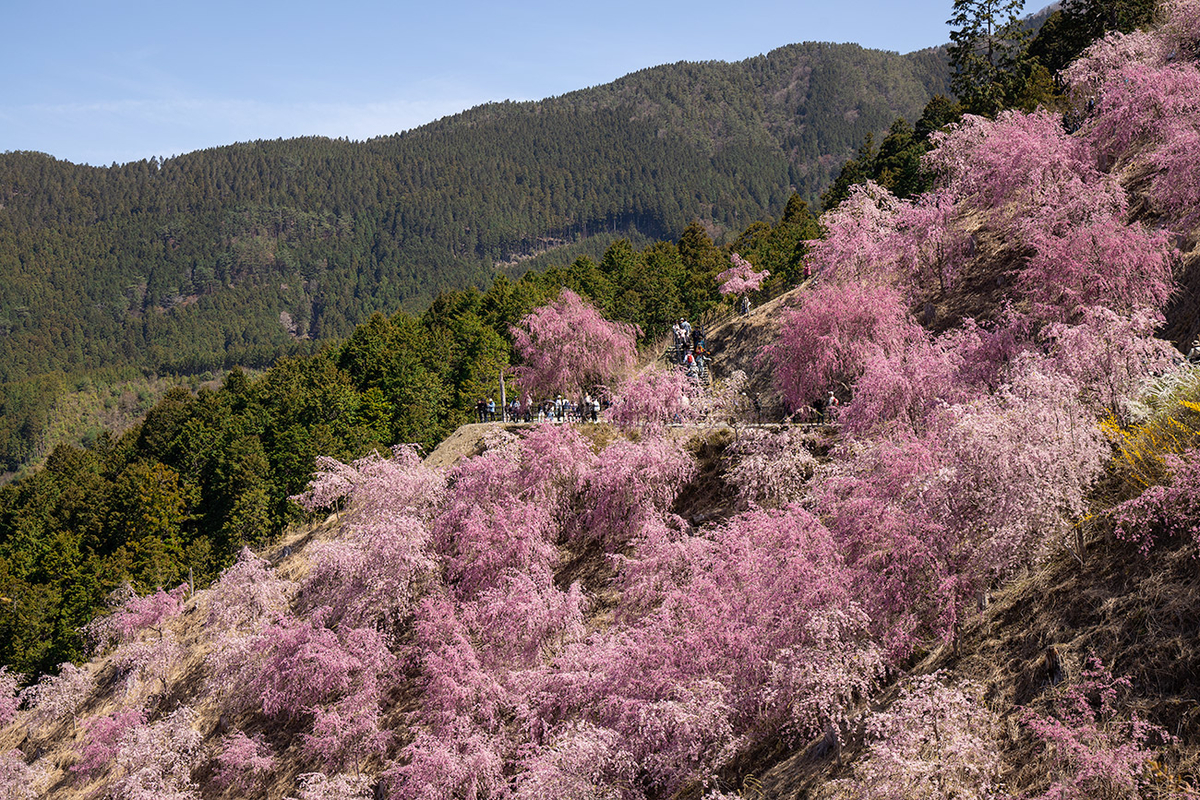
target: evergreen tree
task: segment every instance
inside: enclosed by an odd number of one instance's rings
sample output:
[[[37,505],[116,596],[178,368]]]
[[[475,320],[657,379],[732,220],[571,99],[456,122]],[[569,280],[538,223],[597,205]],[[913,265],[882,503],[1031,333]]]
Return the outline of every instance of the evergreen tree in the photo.
[[[952,17],[946,22],[953,28],[950,35],[952,43],[948,48],[953,72],[951,81],[952,89],[969,112],[990,115],[1001,108],[1022,52],[1026,35],[1018,16],[1023,4],[1022,0],[955,0]]]

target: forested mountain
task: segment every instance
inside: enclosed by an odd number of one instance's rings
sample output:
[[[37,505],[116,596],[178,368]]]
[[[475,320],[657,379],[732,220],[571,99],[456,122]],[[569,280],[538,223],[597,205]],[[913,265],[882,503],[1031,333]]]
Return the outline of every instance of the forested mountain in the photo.
[[[309,138],[230,145],[171,158],[94,169],[27,152],[0,154],[0,462],[11,469],[36,454],[33,441],[57,388],[46,377],[128,364],[148,371],[196,374],[216,368],[265,365],[281,355],[308,350],[310,340],[344,336],[375,311],[420,310],[442,289],[489,285],[495,266],[598,234],[670,238],[696,219],[718,234],[779,213],[794,190],[812,199],[868,132],[881,131],[899,114],[915,119],[931,95],[947,90],[945,54],[931,50],[903,56],[848,46],[806,42],[737,63],[683,63],[640,71],[611,84],[537,102],[489,104],[405,133],[363,142]]]

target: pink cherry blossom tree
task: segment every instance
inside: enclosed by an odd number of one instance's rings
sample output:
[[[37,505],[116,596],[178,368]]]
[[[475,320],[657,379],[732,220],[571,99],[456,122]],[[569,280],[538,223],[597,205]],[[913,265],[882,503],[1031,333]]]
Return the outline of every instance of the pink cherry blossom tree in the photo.
[[[336,774],[331,776],[323,773],[304,773],[299,776],[298,795],[285,800],[368,800],[371,796],[371,782],[368,776],[362,775]]]
[[[892,241],[901,213],[908,205],[874,182],[869,181],[864,185],[857,185],[851,188],[849,197],[836,207],[822,215],[821,224],[825,231],[825,238],[811,243],[808,258],[821,280],[838,284],[864,281],[895,283],[897,268]]]
[[[671,423],[683,423],[695,421],[703,409],[702,392],[697,382],[680,369],[652,365],[623,381],[617,389],[607,416],[623,429],[640,429],[652,432],[660,431]]]
[[[7,724],[16,714],[21,704],[20,685],[24,678],[22,674],[13,672],[8,666],[0,667],[0,726]]]
[[[105,716],[94,717],[88,720],[85,726],[85,744],[76,762],[71,766],[71,771],[90,778],[106,771],[116,756],[121,742],[127,731],[146,724],[146,713],[140,709],[128,709]]]
[[[120,644],[135,641],[143,631],[150,631],[161,636],[164,622],[181,613],[184,599],[190,588],[186,583],[169,592],[160,589],[141,598],[127,584],[115,592],[109,601],[115,608],[110,614],[98,617],[86,626],[85,633],[98,649],[114,644]]]
[[[1116,678],[1096,657],[1090,657],[1078,679],[1054,689],[1049,714],[1043,714],[1026,708],[1022,721],[1045,744],[1052,767],[1050,787],[1035,800],[1055,800],[1061,798],[1116,797],[1138,797],[1151,790],[1149,782],[1145,780],[1146,764],[1155,757],[1154,745],[1168,743],[1172,738],[1161,727],[1148,723],[1122,707],[1132,685],[1127,678]]]
[[[212,636],[226,636],[234,632],[253,632],[284,614],[289,608],[291,598],[295,591],[295,586],[292,582],[279,577],[266,560],[256,556],[247,548],[243,548],[234,564],[223,571],[218,579],[203,595],[207,615],[206,624]]]
[[[996,796],[1001,787],[1000,776],[1002,766],[998,744],[1002,736],[1001,722],[983,700],[983,687],[970,683],[948,687],[944,674],[936,674],[916,677],[907,682],[898,698],[887,710],[871,715],[866,725],[869,747],[866,757],[856,765],[854,778],[837,783],[851,796],[865,800],[947,800],[951,798]]]
[[[724,478],[737,488],[739,497],[743,504],[772,508],[779,508],[802,499],[808,482],[816,470],[817,460],[812,451],[823,445],[818,437],[798,429],[786,428],[777,432],[751,428],[743,432],[735,442],[727,447],[723,457],[729,462]]]
[[[719,292],[723,295],[741,295],[761,289],[763,281],[771,274],[766,270],[757,273],[751,263],[736,253],[732,253],[730,257],[732,266],[715,277],[719,285]]]
[[[203,738],[194,726],[197,715],[190,707],[184,706],[152,724],[130,726],[122,733],[114,760],[119,776],[113,783],[111,789],[112,795],[119,800],[150,800],[154,798],[176,800],[189,800],[200,796],[192,775],[203,759]]]
[[[641,526],[650,520],[664,515],[683,487],[696,473],[695,459],[676,441],[661,436],[635,443],[623,440],[614,441],[600,453],[596,467],[588,477],[583,494],[586,511],[580,517],[572,536],[578,539],[601,541],[610,550],[636,535]]]
[[[58,674],[46,674],[38,682],[21,691],[20,696],[23,705],[32,711],[32,720],[37,724],[53,723],[69,717],[75,722],[79,711],[95,688],[95,677],[87,667],[64,663],[59,665]]]
[[[44,777],[44,772],[26,763],[25,756],[20,750],[13,749],[0,755],[0,795],[9,800],[33,800],[39,796],[38,788]]]
[[[217,768],[214,779],[218,786],[232,787],[240,792],[249,793],[275,771],[277,762],[269,747],[260,736],[250,737],[239,730],[222,737],[215,759]]]
[[[524,363],[516,368],[519,384],[534,396],[550,396],[557,392],[580,394],[606,385],[636,362],[636,341],[641,332],[636,326],[608,321],[594,308],[569,289],[564,288],[556,301],[534,310],[511,329],[515,349]]]
[[[386,648],[381,634],[373,628],[343,628],[336,632],[324,627],[322,614],[318,612],[305,619],[287,617],[266,628],[260,641],[261,658],[246,686],[248,695],[256,699],[263,713],[269,717],[297,718],[326,703],[334,702],[357,691],[371,691],[378,699],[378,678],[394,665],[394,658]]]
[[[764,349],[762,358],[773,367],[777,389],[794,412],[832,391],[841,392],[858,378],[871,360],[898,349],[910,338],[925,335],[908,314],[896,289],[883,285],[851,282],[843,284],[824,283],[804,295],[798,307],[785,311],[782,325],[775,341]]]

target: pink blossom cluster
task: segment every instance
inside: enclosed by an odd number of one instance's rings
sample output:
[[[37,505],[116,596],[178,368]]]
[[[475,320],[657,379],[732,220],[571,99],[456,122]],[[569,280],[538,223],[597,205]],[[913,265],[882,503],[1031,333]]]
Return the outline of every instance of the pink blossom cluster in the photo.
[[[1162,4],[1163,24],[1156,30],[1126,34],[1114,33],[1095,43],[1063,73],[1085,121],[1083,132],[1109,165],[1121,162],[1145,165],[1153,169],[1148,194],[1155,210],[1170,221],[1185,227],[1193,225],[1200,198],[1200,169],[1193,154],[1200,132],[1200,70],[1195,61],[1200,34],[1200,10],[1194,0],[1176,0]]]
[[[886,710],[869,716],[866,726],[869,748],[867,756],[856,766],[854,777],[841,783],[850,796],[867,800],[949,800],[953,798],[1001,798],[1001,762],[999,752],[1002,730],[999,718],[984,702],[982,687],[969,682],[956,686],[947,685],[944,674],[934,673],[909,679],[898,698]]]
[[[742,432],[739,439],[728,447],[724,455],[729,463],[724,478],[737,489],[742,504],[772,508],[778,508],[803,499],[808,482],[819,464],[811,451],[821,444],[812,435],[795,429],[786,428],[777,432],[751,428]]]
[[[85,666],[79,666],[69,663],[59,664],[58,674],[46,674],[38,682],[20,691],[21,704],[31,710],[33,719],[41,724],[58,722],[68,717],[75,718],[95,686],[95,675]]]
[[[514,347],[524,363],[517,367],[518,381],[525,390],[536,396],[551,396],[562,391],[573,395],[607,385],[636,362],[636,339],[642,333],[637,326],[607,321],[595,308],[565,287],[556,301],[534,310],[511,329]]]
[[[1132,686],[1128,679],[1115,677],[1096,657],[1090,657],[1079,678],[1054,689],[1049,713],[1043,714],[1026,708],[1022,721],[1047,748],[1053,771],[1049,788],[1032,800],[1066,800],[1096,797],[1139,797],[1152,788],[1145,777],[1147,764],[1154,756],[1153,746],[1167,743],[1171,737],[1161,728],[1125,711],[1122,703]]]
[[[1111,510],[1117,537],[1137,544],[1143,552],[1148,552],[1157,539],[1183,535],[1200,543],[1200,451],[1188,450],[1180,454],[1166,454],[1164,460],[1168,476],[1165,484],[1149,486],[1139,496],[1121,503]]]
[[[653,432],[660,431],[669,424],[693,422],[700,417],[704,409],[701,390],[697,382],[680,369],[652,365],[646,369],[623,381],[615,391],[612,404],[608,412],[608,418],[623,429],[642,429]]]
[[[144,596],[138,596],[128,584],[117,591],[110,600],[115,608],[109,615],[99,617],[87,626],[86,632],[97,648],[102,648],[112,644],[123,644],[135,641],[143,631],[161,632],[163,623],[181,612],[184,599],[191,588],[186,583],[169,592],[160,589]]]
[[[757,273],[751,263],[736,253],[732,253],[730,257],[732,266],[715,277],[719,285],[719,290],[722,295],[741,295],[761,289],[763,281],[771,274],[767,269]]]
[[[24,755],[20,750],[14,749],[0,755],[0,795],[9,800],[33,800],[39,796],[38,787],[43,773],[26,763]]]
[[[270,747],[259,737],[251,737],[240,731],[223,736],[215,760],[217,764],[216,783],[221,786],[230,786],[241,792],[249,792],[255,788],[263,778],[273,773],[276,767],[277,760],[272,753]]]

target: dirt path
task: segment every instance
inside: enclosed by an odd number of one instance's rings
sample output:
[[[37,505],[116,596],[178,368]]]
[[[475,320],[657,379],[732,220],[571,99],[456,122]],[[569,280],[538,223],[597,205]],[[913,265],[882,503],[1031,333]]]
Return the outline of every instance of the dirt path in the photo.
[[[763,418],[767,421],[780,421],[788,414],[782,400],[774,387],[770,370],[758,363],[758,357],[763,348],[774,340],[781,326],[783,309],[794,302],[806,286],[799,286],[755,308],[747,315],[736,315],[707,332],[708,349],[713,353],[710,369],[715,380],[725,380],[737,370],[742,370],[748,377],[748,393],[758,394],[763,408]]]

